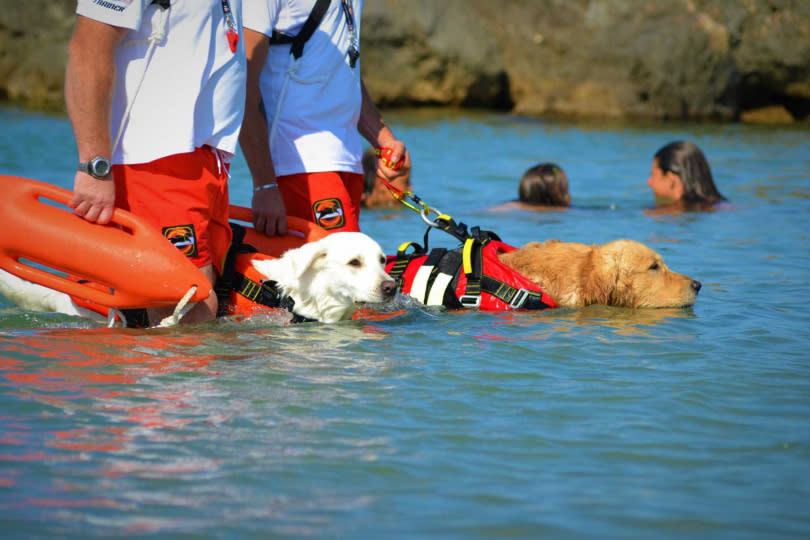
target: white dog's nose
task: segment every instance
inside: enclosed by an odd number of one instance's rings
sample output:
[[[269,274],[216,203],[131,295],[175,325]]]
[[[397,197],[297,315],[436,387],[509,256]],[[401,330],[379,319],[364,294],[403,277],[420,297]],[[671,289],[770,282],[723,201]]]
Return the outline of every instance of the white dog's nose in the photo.
[[[392,280],[387,280],[382,282],[380,287],[383,294],[385,298],[389,299],[395,296],[397,289],[397,283]]]

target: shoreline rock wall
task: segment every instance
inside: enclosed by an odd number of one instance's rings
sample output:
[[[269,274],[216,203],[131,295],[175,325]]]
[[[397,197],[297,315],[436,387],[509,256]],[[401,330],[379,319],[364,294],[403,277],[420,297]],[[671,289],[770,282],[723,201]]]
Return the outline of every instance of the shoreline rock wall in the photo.
[[[582,118],[748,121],[779,123],[810,120],[810,2],[801,0],[506,0],[499,2],[478,0],[366,0],[361,40],[362,63],[366,84],[380,107],[437,106],[491,108],[528,116]],[[0,99],[30,107],[63,110],[63,83],[67,44],[74,24],[75,0],[28,0],[9,4],[0,11]]]

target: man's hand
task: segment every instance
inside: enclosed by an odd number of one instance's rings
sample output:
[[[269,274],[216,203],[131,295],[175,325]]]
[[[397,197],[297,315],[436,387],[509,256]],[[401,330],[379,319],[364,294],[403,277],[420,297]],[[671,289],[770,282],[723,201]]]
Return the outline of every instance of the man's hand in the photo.
[[[278,187],[267,188],[254,192],[252,200],[252,207],[253,223],[256,230],[269,236],[282,236],[287,234],[286,209],[283,199]]]
[[[112,179],[99,180],[83,172],[77,172],[74,181],[73,197],[69,206],[76,214],[93,223],[106,224],[110,222],[113,214],[115,199],[115,185]]]
[[[395,140],[390,140],[383,147],[383,152],[387,156],[379,156],[377,160],[377,175],[391,182],[397,180],[409,184],[411,165],[410,156],[405,146],[401,141]]]

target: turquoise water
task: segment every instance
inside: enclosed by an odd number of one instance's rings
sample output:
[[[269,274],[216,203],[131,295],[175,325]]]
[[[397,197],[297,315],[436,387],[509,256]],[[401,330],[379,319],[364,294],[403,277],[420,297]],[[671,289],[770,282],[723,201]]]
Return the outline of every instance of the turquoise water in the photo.
[[[595,244],[626,236],[661,251],[669,266],[704,283],[695,307],[681,310],[635,310],[599,307],[531,313],[448,312],[421,308],[403,299],[381,320],[284,327],[272,319],[155,331],[108,330],[70,317],[22,312],[0,297],[0,524],[4,538],[144,537],[421,539],[584,538],[800,539],[810,537],[810,318],[807,307],[810,296],[810,130],[722,125],[593,126],[549,123],[493,114],[411,111],[388,114],[388,120],[413,152],[415,192],[433,206],[463,222],[493,230],[511,245],[552,238]],[[666,141],[689,137],[707,152],[719,188],[733,203],[723,212],[669,216],[644,215],[652,199],[646,184],[652,153]],[[70,188],[76,158],[69,125],[65,119],[0,108],[0,173],[33,177]],[[491,212],[492,205],[514,198],[520,173],[541,159],[557,161],[569,174],[574,208],[564,212]],[[407,210],[365,211],[361,225],[392,254],[404,240],[421,240],[425,229],[417,215]],[[245,205],[250,195],[244,162],[238,157],[233,169],[233,200]],[[449,238],[431,232],[431,245],[453,245]]]

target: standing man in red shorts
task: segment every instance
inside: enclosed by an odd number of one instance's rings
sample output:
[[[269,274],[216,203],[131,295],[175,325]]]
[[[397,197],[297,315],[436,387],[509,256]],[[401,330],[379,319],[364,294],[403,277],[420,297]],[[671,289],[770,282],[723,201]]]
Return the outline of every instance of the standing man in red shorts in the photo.
[[[150,222],[199,267],[214,285],[233,235],[228,223],[228,165],[235,152],[243,114],[246,66],[242,33],[242,0],[78,0],[76,25],[70,44],[65,86],[66,102],[76,141],[79,162],[71,208],[90,222],[109,223],[114,207],[124,208]],[[217,299],[213,291],[207,300],[197,303],[181,322],[203,322],[216,317]],[[152,325],[170,312],[168,308],[149,311]]]
[[[286,233],[286,215],[290,214],[316,223],[327,230],[357,231],[364,181],[362,163],[363,137],[373,146],[391,149],[390,161],[403,163],[396,171],[377,159],[377,175],[397,183],[408,182],[411,165],[409,153],[384,122],[366,90],[361,77],[359,41],[363,0],[244,0],[245,42],[248,61],[247,101],[240,143],[250,169],[254,185],[252,205],[255,227],[269,235]],[[303,44],[295,39],[305,34],[308,26],[311,31]],[[306,22],[317,12],[316,24]]]

